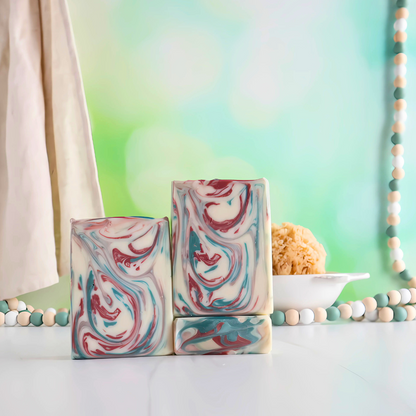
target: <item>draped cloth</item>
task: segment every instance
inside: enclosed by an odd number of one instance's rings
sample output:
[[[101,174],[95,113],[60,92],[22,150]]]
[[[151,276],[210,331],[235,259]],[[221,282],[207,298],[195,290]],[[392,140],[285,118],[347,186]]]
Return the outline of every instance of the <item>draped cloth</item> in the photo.
[[[65,0],[0,0],[0,299],[13,297],[49,286],[58,282],[60,276],[69,274],[70,236],[70,219],[103,217],[104,214],[87,109],[67,4]]]

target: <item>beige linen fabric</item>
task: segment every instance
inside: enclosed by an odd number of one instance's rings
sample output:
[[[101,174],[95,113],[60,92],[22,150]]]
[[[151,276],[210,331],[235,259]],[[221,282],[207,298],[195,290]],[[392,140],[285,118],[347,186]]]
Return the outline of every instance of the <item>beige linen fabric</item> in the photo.
[[[59,275],[69,274],[70,218],[103,217],[104,213],[96,169],[94,153],[87,110],[66,0],[0,0],[0,299],[8,298],[43,288],[58,282]]]

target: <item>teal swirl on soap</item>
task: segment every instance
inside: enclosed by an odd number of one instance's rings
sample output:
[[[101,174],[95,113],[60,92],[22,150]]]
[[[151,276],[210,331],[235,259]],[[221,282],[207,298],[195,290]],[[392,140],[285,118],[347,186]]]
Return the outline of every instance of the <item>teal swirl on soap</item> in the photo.
[[[252,180],[217,180],[174,181],[172,185],[172,238],[174,301],[174,316],[269,314],[273,312],[272,297],[271,229],[268,183],[266,179]]]
[[[72,357],[77,359],[125,356],[164,355],[173,353],[172,330],[171,272],[169,228],[168,219],[154,219],[142,217],[117,217],[98,219],[72,221],[71,260],[71,293]]]
[[[198,317],[181,318],[177,318],[174,324],[175,354],[180,355],[193,355],[197,354],[204,355],[224,355],[247,354],[266,353],[270,352],[272,339],[271,321],[269,316],[263,315],[258,316]]]

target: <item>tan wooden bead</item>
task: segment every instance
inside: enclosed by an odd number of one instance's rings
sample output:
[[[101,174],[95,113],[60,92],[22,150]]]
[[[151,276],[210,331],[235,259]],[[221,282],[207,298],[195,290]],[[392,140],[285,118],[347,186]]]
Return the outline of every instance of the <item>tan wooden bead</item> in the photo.
[[[400,216],[396,214],[390,214],[387,218],[387,222],[389,225],[396,226],[400,223]]]
[[[20,312],[17,318],[17,322],[22,326],[28,326],[30,322],[30,318],[31,314],[30,312]]]
[[[346,304],[342,304],[338,306],[338,308],[340,312],[340,317],[343,319],[347,319],[351,318],[352,314],[352,309],[350,305]]]
[[[393,311],[391,308],[387,307],[384,307],[380,309],[379,314],[379,319],[383,322],[391,322],[393,319]]]
[[[407,8],[403,7],[402,7],[397,10],[395,15],[396,19],[401,19],[399,18],[407,19],[409,16],[409,12]]]
[[[411,321],[415,319],[416,317],[416,309],[411,305],[405,305],[404,307],[407,312],[406,322],[407,321]]]
[[[404,178],[405,177],[405,173],[404,169],[400,168],[395,168],[392,173],[393,178],[396,179],[400,180]]]
[[[349,301],[345,303],[349,305],[351,306],[353,303],[353,301]]]
[[[388,194],[388,201],[391,202],[396,202],[400,201],[401,197],[401,195],[399,191],[393,191]]]
[[[320,323],[325,321],[327,317],[327,313],[325,309],[321,307],[317,307],[319,308],[314,309],[314,321]]]
[[[53,326],[55,323],[55,314],[51,311],[47,311],[43,316],[43,323],[47,326]]]
[[[395,260],[392,267],[394,271],[398,273],[402,272],[406,268],[405,264],[403,260]]]
[[[4,325],[5,319],[5,314],[2,312],[0,312],[0,326]]]
[[[396,156],[405,154],[404,153],[404,147],[400,144],[396,144],[396,145],[392,147],[391,151],[392,155]]]
[[[57,310],[57,313],[61,312],[65,312],[68,313],[68,309],[66,308],[61,308]]]
[[[388,247],[391,249],[395,249],[400,247],[400,239],[397,237],[393,237],[388,240]]]
[[[404,53],[400,53],[396,55],[394,59],[394,62],[396,65],[405,64],[407,63],[407,57]]]
[[[399,291],[395,290],[392,290],[387,293],[389,300],[389,301],[388,305],[395,306],[399,304],[401,299],[401,295]]]
[[[403,133],[405,130],[405,126],[403,122],[398,121],[394,123],[392,127],[392,131],[395,133]]]
[[[406,78],[402,76],[397,76],[394,81],[394,87],[397,88],[404,88],[406,86],[407,82]]]
[[[18,304],[18,299],[16,298],[12,298],[10,299],[6,299],[6,301],[10,310],[17,310]]]
[[[411,299],[409,303],[411,304],[415,304],[416,302],[416,289],[414,288],[410,288],[409,291],[411,294]]]
[[[412,288],[416,288],[416,277],[413,277],[408,283],[409,287]]]
[[[366,312],[373,312],[377,307],[377,301],[372,297],[367,297],[362,300],[363,304],[364,303],[366,310]]]
[[[397,111],[405,110],[407,107],[407,102],[403,99],[398,99],[400,100],[396,100],[394,104],[394,109]]]
[[[359,322],[363,320],[364,320],[365,316],[363,315],[364,316],[356,317],[351,318],[355,321]]]
[[[26,305],[26,309],[31,313],[35,310],[34,309],[32,305]]]
[[[403,31],[397,31],[394,36],[394,42],[402,42],[402,43],[406,42],[407,38],[407,33]]]
[[[286,311],[285,315],[286,319],[286,323],[291,326],[296,325],[299,323],[299,314],[297,310],[291,309],[287,311]]]
[[[43,314],[45,312],[41,309],[35,309],[32,313],[38,312]]]

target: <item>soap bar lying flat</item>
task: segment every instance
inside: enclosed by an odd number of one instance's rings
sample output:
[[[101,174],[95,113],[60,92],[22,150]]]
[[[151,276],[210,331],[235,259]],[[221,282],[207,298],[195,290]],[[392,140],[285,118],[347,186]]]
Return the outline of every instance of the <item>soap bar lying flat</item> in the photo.
[[[271,228],[267,179],[241,181],[237,180],[185,181],[174,181],[172,185],[172,233],[174,310],[175,316],[269,314],[273,312],[272,299]]]
[[[173,323],[169,227],[168,219],[154,219],[142,217],[118,217],[98,219],[72,221],[71,262],[71,296],[72,358],[92,358],[122,356],[166,355],[173,353],[172,327]]]
[[[229,355],[240,354],[269,353],[271,349],[272,331],[271,320],[268,315],[259,315],[255,316],[201,317],[179,318],[175,318],[174,325],[175,354],[179,355],[200,354],[225,354]]]

